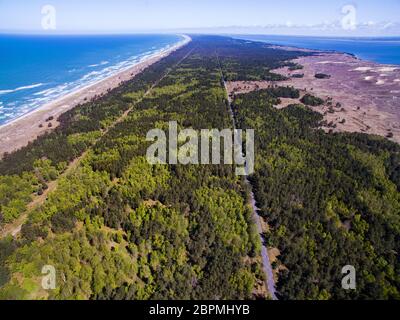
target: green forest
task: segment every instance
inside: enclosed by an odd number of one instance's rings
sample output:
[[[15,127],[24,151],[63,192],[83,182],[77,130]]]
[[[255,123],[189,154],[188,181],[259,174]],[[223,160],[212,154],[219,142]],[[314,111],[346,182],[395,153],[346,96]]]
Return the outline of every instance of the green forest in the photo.
[[[0,232],[0,299],[268,299],[260,256],[261,244],[250,206],[250,191],[243,177],[236,176],[234,165],[150,165],[145,157],[147,148],[146,133],[153,128],[167,129],[169,121],[177,121],[179,129],[223,129],[233,127],[224,81],[266,80],[279,82],[285,78],[270,71],[284,65],[299,70],[290,60],[309,53],[272,49],[266,44],[213,36],[193,36],[190,43],[154,64],[130,81],[65,113],[58,119],[60,126],[13,153],[6,154],[0,162],[0,226],[5,230],[11,226],[22,225],[15,235]],[[274,268],[279,269],[276,287],[279,299],[400,299],[400,263],[398,258],[400,227],[400,146],[383,138],[361,134],[328,134],[318,128],[323,116],[312,110],[324,102],[320,98],[309,95],[303,98],[304,105],[292,105],[279,111],[273,107],[282,98],[300,98],[298,89],[278,86],[236,96],[232,106],[236,127],[255,129],[256,169],[250,180],[261,215],[269,227],[263,236],[268,248],[279,248],[280,254]],[[357,290],[346,291],[341,288],[341,267],[353,264],[357,270]],[[53,265],[56,270],[56,290],[44,290],[41,285],[43,265]]]
[[[269,89],[237,96],[233,104],[238,124],[242,128],[256,128],[256,173],[250,177],[261,213],[268,222],[270,229],[264,234],[268,246],[278,248],[280,252],[275,268],[280,268],[277,289],[281,299],[400,299],[400,265],[398,257],[400,224],[400,199],[399,158],[400,146],[381,137],[358,134],[328,134],[318,128],[322,115],[302,105],[292,105],[279,111],[273,107],[277,102],[277,98]],[[357,290],[346,291],[341,288],[341,268],[350,264],[357,269]]]

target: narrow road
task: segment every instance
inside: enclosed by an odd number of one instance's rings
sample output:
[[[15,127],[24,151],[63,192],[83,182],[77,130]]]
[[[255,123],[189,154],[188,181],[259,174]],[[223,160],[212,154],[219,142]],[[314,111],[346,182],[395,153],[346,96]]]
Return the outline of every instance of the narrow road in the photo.
[[[260,239],[261,243],[261,253],[263,268],[264,273],[266,277],[266,282],[267,288],[273,300],[278,300],[276,295],[275,284],[272,268],[269,257],[267,247],[264,242],[263,236],[263,232],[261,222],[262,217],[259,216],[253,191],[252,190],[252,186],[246,175],[245,180],[246,184],[250,187],[250,203],[252,210],[254,223],[256,224]],[[223,70],[217,52],[216,54],[221,72],[221,77],[224,84],[225,89],[229,105],[229,109],[234,129],[236,129],[236,123],[232,107],[232,103],[227,86],[226,82],[223,75]]]

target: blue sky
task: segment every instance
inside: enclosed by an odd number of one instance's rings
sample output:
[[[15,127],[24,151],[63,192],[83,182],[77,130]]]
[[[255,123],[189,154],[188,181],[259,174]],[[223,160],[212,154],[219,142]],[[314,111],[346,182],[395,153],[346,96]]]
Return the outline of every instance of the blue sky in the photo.
[[[327,1],[317,0],[174,0],[15,0],[0,0],[0,31],[7,32],[100,33],[106,32],[173,31],[177,29],[184,32],[189,31],[231,32],[246,33],[320,34],[361,35],[400,35],[400,0],[365,0],[351,1],[331,0]],[[41,10],[44,5],[52,5],[56,11],[56,30],[43,31]],[[349,30],[342,30],[341,23],[344,16],[342,9],[346,4],[355,8],[356,27]]]

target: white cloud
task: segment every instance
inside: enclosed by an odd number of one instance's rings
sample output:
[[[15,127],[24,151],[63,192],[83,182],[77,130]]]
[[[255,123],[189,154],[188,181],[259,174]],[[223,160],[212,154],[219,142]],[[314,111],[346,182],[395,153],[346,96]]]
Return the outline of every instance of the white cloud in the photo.
[[[387,23],[381,28],[384,30],[386,30],[387,29],[395,26],[395,23],[391,22]]]
[[[340,20],[329,21],[327,20],[322,23],[314,24],[297,24],[290,21],[280,24],[268,24],[261,26],[224,26],[212,28],[198,28],[178,29],[182,32],[206,33],[259,34],[282,35],[286,35],[335,36],[400,36],[400,23],[388,22],[389,21],[382,22],[370,21],[358,22],[353,30],[346,30],[342,28],[342,25]]]
[[[290,21],[287,21],[286,23],[286,27],[291,28],[293,25],[294,24]]]

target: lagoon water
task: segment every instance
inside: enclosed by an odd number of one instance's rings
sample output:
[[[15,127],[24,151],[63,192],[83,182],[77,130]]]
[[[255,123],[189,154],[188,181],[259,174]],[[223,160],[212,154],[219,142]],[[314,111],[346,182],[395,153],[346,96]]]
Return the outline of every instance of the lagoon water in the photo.
[[[132,35],[66,36],[0,35],[0,126],[34,110],[47,103],[76,90],[103,79],[122,70],[129,68],[147,57],[172,46],[182,40],[182,36],[174,35]],[[330,50],[351,53],[360,58],[386,64],[400,64],[400,38],[339,38],[283,36],[247,35],[233,37],[243,39],[261,41],[274,44],[321,50]]]
[[[32,111],[49,102],[71,92],[96,82],[136,64],[144,59],[176,44],[183,40],[182,36],[174,35],[131,35],[87,36],[53,36],[23,35],[0,35],[0,126]]]
[[[372,61],[383,64],[396,64],[400,65],[400,37],[374,38],[354,38],[332,37],[317,37],[295,36],[255,35],[248,35],[244,36],[235,36],[235,38],[260,41],[272,44],[319,50],[336,51],[350,53],[362,59]]]

